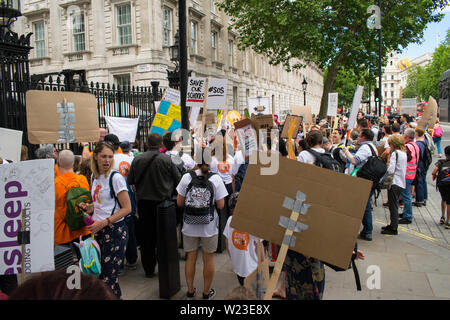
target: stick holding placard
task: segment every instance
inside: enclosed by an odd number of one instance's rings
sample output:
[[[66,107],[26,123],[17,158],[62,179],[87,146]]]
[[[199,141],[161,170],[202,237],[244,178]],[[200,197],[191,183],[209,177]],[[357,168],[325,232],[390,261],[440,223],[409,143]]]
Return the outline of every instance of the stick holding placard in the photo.
[[[201,145],[203,145],[204,137],[205,125],[206,119],[207,105],[208,91],[207,93],[208,87],[208,78],[206,78],[205,83],[205,89],[203,105],[202,121],[201,134]]]
[[[296,199],[294,200],[286,197],[283,204],[283,207],[292,210],[290,218],[283,216],[280,217],[279,224],[286,229],[285,233],[275,266],[264,297],[264,300],[271,300],[274,291],[284,263],[288,249],[295,246],[296,237],[293,234],[293,232],[301,232],[308,229],[308,225],[302,223],[297,221],[299,214],[306,214],[310,205],[304,203],[306,200],[306,195],[300,191],[297,191]]]

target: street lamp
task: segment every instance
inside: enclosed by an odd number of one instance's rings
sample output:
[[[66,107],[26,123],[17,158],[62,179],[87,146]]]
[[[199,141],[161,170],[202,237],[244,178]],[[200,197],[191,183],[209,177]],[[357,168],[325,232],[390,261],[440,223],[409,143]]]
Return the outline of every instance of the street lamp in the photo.
[[[303,90],[304,94],[304,106],[306,106],[306,93],[308,82],[307,83],[306,79],[305,77],[302,83]]]
[[[174,45],[170,46],[169,49],[170,59],[175,65],[175,70],[171,71],[167,70],[168,75],[169,87],[176,89],[179,89],[180,85],[180,79],[179,64],[180,58],[179,37],[179,33],[177,29],[177,32],[175,36],[175,40]]]
[[[6,28],[9,31],[11,31],[10,28],[12,24],[17,18],[18,17],[22,15],[20,9],[20,0],[0,0],[0,29]]]

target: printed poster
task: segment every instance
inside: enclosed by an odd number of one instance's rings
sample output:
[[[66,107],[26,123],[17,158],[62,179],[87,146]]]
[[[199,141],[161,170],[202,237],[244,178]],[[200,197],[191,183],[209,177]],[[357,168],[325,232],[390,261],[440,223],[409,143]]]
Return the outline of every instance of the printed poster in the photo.
[[[180,128],[181,128],[181,107],[172,103],[168,101],[161,101],[158,112],[155,116],[150,130],[150,134],[153,133],[157,133],[163,136],[167,132],[172,132]]]
[[[22,138],[23,132],[21,131],[8,129],[4,128],[0,128],[0,157],[4,159],[10,160],[14,162],[19,162],[21,158],[21,154]]]
[[[248,108],[250,115],[266,115],[271,114],[270,107],[270,101],[269,97],[255,97],[253,98],[248,98]]]
[[[49,158],[44,160],[36,160],[0,165],[0,204],[2,209],[0,213],[0,275],[9,274],[32,273],[50,271],[54,270],[54,219],[55,201],[54,178],[54,160]],[[24,216],[24,222],[25,232],[29,233],[29,244],[24,244],[24,252],[18,241],[17,237],[22,228],[22,212]]]
[[[224,109],[226,105],[227,85],[227,79],[208,78],[208,88],[207,105],[207,109]]]
[[[186,107],[197,108],[201,108],[203,107],[205,91],[206,82],[206,78],[197,78],[189,77],[188,82],[188,86],[186,100]]]

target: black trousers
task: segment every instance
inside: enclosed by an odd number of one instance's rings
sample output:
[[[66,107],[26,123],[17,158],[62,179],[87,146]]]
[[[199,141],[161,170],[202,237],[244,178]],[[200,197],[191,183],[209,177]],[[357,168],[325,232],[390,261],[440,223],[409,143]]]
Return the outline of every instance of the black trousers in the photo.
[[[128,232],[129,236],[125,254],[126,260],[129,264],[133,264],[136,263],[138,257],[137,250],[137,245],[136,236],[135,225],[137,220],[135,216],[125,218],[125,222],[128,228]]]
[[[392,229],[397,230],[398,226],[398,221],[399,217],[398,210],[399,204],[399,200],[400,196],[404,189],[398,186],[393,184],[389,190],[388,191],[388,200],[390,215],[390,221],[391,219],[390,225]]]
[[[138,206],[139,222],[139,232],[141,233],[139,237],[141,256],[141,261],[146,275],[150,275],[154,273],[157,262],[157,255],[156,251],[157,247],[157,205],[161,203],[160,201],[143,200],[139,200],[137,206]]]

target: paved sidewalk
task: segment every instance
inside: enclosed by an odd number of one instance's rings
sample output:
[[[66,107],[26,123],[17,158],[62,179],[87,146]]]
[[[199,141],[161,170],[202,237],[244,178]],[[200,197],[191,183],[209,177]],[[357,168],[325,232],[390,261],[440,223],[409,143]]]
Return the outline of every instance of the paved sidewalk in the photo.
[[[428,192],[429,196],[426,207],[413,207],[414,224],[399,226],[399,236],[381,235],[381,227],[389,223],[389,210],[383,207],[382,203],[387,201],[387,194],[385,190],[381,194],[373,211],[374,224],[373,241],[358,240],[359,247],[366,256],[366,260],[357,262],[362,286],[362,291],[357,292],[353,271],[336,272],[326,267],[326,280],[324,296],[324,300],[345,300],[440,299],[450,300],[450,230],[446,230],[439,222],[440,214],[440,197],[431,178],[431,173],[438,157],[433,157],[433,164],[428,173]],[[145,278],[142,267],[139,262],[138,270],[127,271],[119,278],[124,300],[159,300],[159,286],[158,277],[149,279]],[[217,292],[215,300],[222,300],[234,288],[239,285],[237,278],[233,272],[228,254],[224,252],[215,254],[215,273],[213,285]],[[373,271],[369,273],[368,266],[378,266],[381,274],[380,289],[368,289],[367,282]],[[201,292],[203,287],[201,254],[199,254],[196,270],[195,283],[198,293],[196,298],[201,299]],[[184,261],[180,259],[180,268],[181,290],[170,299],[179,300],[184,299],[187,288],[184,274]]]

